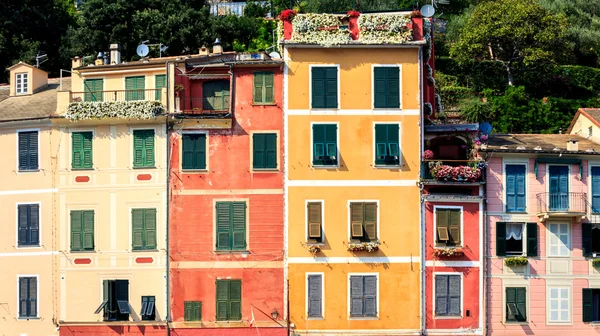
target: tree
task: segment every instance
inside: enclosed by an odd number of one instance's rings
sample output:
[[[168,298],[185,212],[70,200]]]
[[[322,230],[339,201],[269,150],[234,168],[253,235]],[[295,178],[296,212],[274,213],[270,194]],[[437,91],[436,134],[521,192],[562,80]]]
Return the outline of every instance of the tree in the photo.
[[[502,64],[506,71],[509,86],[514,85],[514,71],[518,65],[522,64],[526,66],[543,65],[547,63],[552,63],[561,58],[567,50],[569,45],[566,40],[567,23],[565,16],[552,14],[538,4],[537,0],[489,0],[480,3],[476,6],[471,16],[466,23],[460,30],[459,39],[452,44],[450,54],[460,62],[464,62],[474,59],[489,59]]]

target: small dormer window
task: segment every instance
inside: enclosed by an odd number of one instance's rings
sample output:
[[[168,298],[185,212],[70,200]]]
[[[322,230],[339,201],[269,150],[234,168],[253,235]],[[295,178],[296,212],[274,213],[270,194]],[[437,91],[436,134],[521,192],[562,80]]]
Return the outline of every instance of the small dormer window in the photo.
[[[16,76],[16,94],[24,94],[28,93],[28,74],[26,73],[17,73]]]

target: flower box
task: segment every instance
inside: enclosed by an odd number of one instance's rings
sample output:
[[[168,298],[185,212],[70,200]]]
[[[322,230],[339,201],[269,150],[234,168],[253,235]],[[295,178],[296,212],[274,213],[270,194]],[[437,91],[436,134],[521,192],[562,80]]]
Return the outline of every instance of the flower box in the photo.
[[[528,259],[525,257],[509,257],[504,259],[504,264],[507,266],[523,266],[528,264]]]
[[[307,249],[309,253],[313,254],[313,255],[317,254],[321,252],[321,250],[320,246],[314,245],[309,245]]]
[[[460,165],[462,166],[455,166],[445,165],[440,162],[430,162],[429,166],[431,174],[435,179],[442,181],[457,181],[474,182],[478,180],[481,176],[481,168],[478,166],[476,167]]]
[[[361,242],[359,243],[349,243],[347,247],[347,250],[352,252],[363,251],[370,252],[374,252],[379,250],[380,243],[378,242]]]
[[[596,267],[599,267],[600,265],[600,258],[593,258],[595,259],[591,259],[592,265]]]
[[[91,102],[76,102],[69,104],[65,117],[72,121],[91,119],[118,118],[121,119],[151,119],[165,111],[160,101],[150,101],[140,100],[138,101],[113,101]]]
[[[462,248],[456,247],[458,248],[435,248],[432,253],[433,257],[439,258],[446,257],[459,257],[464,256],[464,252]]]

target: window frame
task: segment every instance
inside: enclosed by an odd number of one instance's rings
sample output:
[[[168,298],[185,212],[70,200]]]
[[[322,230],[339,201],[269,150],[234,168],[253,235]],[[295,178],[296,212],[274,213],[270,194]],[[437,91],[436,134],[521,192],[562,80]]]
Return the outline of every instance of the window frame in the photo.
[[[529,288],[528,284],[517,284],[508,282],[510,283],[503,284],[502,288],[503,292],[502,302],[503,310],[503,319],[504,323],[512,325],[519,324],[529,324],[529,318],[530,312],[529,308],[530,304],[530,297]],[[506,311],[507,307],[507,302],[506,289],[508,288],[521,288],[525,289],[526,296],[525,300],[526,312],[525,321],[512,320],[508,321]]]
[[[96,251],[97,244],[96,243],[96,218],[97,208],[86,208],[84,209],[67,209],[69,217],[69,224],[68,222],[69,230],[68,241],[69,253],[92,253]],[[82,239],[82,249],[78,250],[72,250],[72,232],[71,212],[85,212],[90,210],[93,214],[94,223],[93,238],[93,249],[85,249],[83,246],[83,236]],[[82,233],[83,231],[83,220],[82,222]]]
[[[304,204],[305,204],[304,210],[305,216],[304,220],[305,232],[305,237],[307,245],[321,246],[325,245],[325,199],[307,199]],[[309,219],[308,208],[309,203],[321,203],[321,241],[313,243],[309,241],[309,232],[308,223]]]
[[[314,112],[319,111],[334,111],[341,110],[341,94],[340,87],[341,79],[340,64],[309,64],[309,72],[308,70],[309,77],[308,79],[309,89],[308,93],[309,97],[309,110]],[[312,79],[313,75],[312,72],[313,68],[318,68],[320,67],[335,67],[337,70],[337,107],[333,108],[313,108],[313,102],[312,95],[313,97]]]
[[[15,95],[24,95],[29,94],[29,72],[25,71],[27,72],[23,72],[15,73]],[[25,86],[23,82],[24,78],[27,82]],[[19,85],[18,81],[20,79],[21,83]]]
[[[94,128],[89,128],[91,129],[71,129],[69,130],[70,136],[70,146],[71,162],[70,166],[72,171],[73,170],[81,171],[88,170],[94,170],[94,161],[95,163],[94,156],[95,152],[94,147],[94,145],[96,137],[96,133]],[[74,153],[73,148],[73,137],[74,133],[92,133],[92,139],[91,137],[92,147],[91,154],[92,156],[91,161],[92,159],[91,165],[90,167],[76,168],[73,165],[73,157]]]
[[[397,63],[395,64],[391,63],[389,64],[371,64],[371,107],[373,111],[384,112],[388,111],[395,112],[402,111],[402,77],[403,79],[402,63]],[[385,68],[394,67],[398,68],[399,72],[399,106],[396,108],[384,107],[386,108],[379,108],[375,107],[375,68],[379,68]]]
[[[380,310],[380,279],[379,272],[349,272],[347,275],[347,320],[379,320],[381,311]],[[352,300],[351,291],[351,276],[359,276],[363,277],[368,276],[376,276],[376,316],[352,316],[351,314],[352,308],[351,304]]]
[[[29,129],[20,129],[16,131],[16,157],[15,155],[16,161],[16,170],[17,174],[30,173],[35,173],[41,171],[41,140],[41,128],[31,128]],[[20,168],[19,141],[19,137],[20,133],[27,133],[30,132],[37,132],[37,169],[25,169],[21,170]]]
[[[201,301],[193,301],[189,300],[191,301],[184,301],[184,322],[201,322],[202,320],[202,314],[203,302]],[[186,319],[185,309],[187,304],[199,304],[199,313],[198,319]]]
[[[156,319],[156,296],[152,295],[142,295],[141,298],[142,306],[141,304],[140,315],[142,321],[155,321]],[[152,298],[153,309],[151,314],[146,314],[142,311],[144,307],[144,298],[148,298],[146,300],[150,301],[150,298]],[[147,306],[145,310],[148,310]]]
[[[36,201],[34,202],[17,202],[15,207],[16,219],[16,227],[15,244],[15,248],[20,249],[27,249],[38,248],[42,247],[42,201]],[[35,245],[19,245],[19,206],[23,205],[38,205],[38,243]]]
[[[102,310],[98,309],[96,314],[102,314],[102,322],[129,322],[133,320],[133,311],[131,305],[131,300],[130,296],[131,292],[130,288],[131,286],[131,279],[128,277],[117,277],[119,278],[110,277],[108,278],[102,277],[98,280],[100,281],[99,288],[99,293],[100,303],[104,302],[104,281],[109,281],[109,287],[111,282],[114,282],[116,287],[116,281],[127,281],[127,300],[129,311],[129,313],[127,314],[120,313],[119,309],[117,309],[116,313],[117,318],[119,314],[123,315],[127,315],[127,320],[113,319],[108,319],[105,310],[111,300],[110,297],[106,304],[102,306]],[[114,300],[118,302],[120,300],[116,299]]]
[[[40,291],[40,278],[39,274],[17,274],[16,283],[16,294],[17,292],[16,298],[17,316],[17,320],[23,320],[40,319],[40,296],[41,298]],[[25,316],[21,317],[20,296],[19,288],[20,286],[20,278],[36,278],[36,287],[37,285],[36,294],[37,294],[36,299],[36,316]]]
[[[370,239],[369,242],[375,242],[380,241],[380,225],[381,227],[380,218],[380,212],[381,214],[380,205],[380,200],[371,199],[361,200],[353,199],[347,201],[347,216],[348,238],[348,242],[360,240],[352,237],[352,222],[351,203],[375,203],[377,208],[376,219],[377,217],[376,230],[376,239]],[[364,238],[364,232],[363,233]],[[364,222],[364,217],[363,220]]]
[[[155,74],[154,77],[154,83],[155,95],[154,100],[157,101],[162,101],[162,90],[163,88],[167,88],[167,78],[166,74]],[[158,86],[157,88],[158,81],[156,80],[160,77],[164,77],[164,84],[166,85],[159,88]],[[157,97],[158,95],[158,99]]]
[[[572,324],[573,322],[572,291],[572,285],[562,285],[556,284],[554,285],[546,283],[546,323],[550,325],[559,325]],[[558,313],[560,319],[560,314],[562,310],[560,308],[560,299],[561,301],[560,293],[562,289],[567,289],[568,296],[567,298],[568,306],[567,310],[568,316],[568,320],[564,321],[558,320],[551,320],[551,289],[558,289],[559,296],[557,300],[559,300],[558,305]]]
[[[440,247],[449,248],[460,248],[465,246],[464,231],[464,206],[444,205],[434,205],[433,212],[433,225],[434,229],[432,235],[433,233],[433,242],[434,248]],[[460,244],[452,245],[438,245],[437,240],[437,209],[445,209],[460,210]]]
[[[249,228],[250,214],[250,198],[228,198],[218,199],[214,198],[212,204],[213,217],[212,220],[213,226],[212,230],[213,234],[213,243],[212,248],[214,253],[221,254],[246,254],[250,249],[250,232]],[[217,211],[216,209],[217,203],[233,203],[236,202],[241,202],[245,203],[246,207],[245,212],[245,249],[217,249],[217,239],[218,241],[217,232],[218,227],[217,224]]]
[[[522,252],[519,254],[509,254],[508,248],[506,248],[506,257],[525,256],[527,256],[527,222],[505,222],[505,226],[511,225],[515,225],[520,224],[522,227],[522,240],[521,238]]]
[[[463,319],[464,309],[464,272],[432,272],[432,312],[435,319]],[[436,298],[436,294],[435,296],[436,291],[435,280],[437,275],[456,275],[460,276],[461,285],[460,292],[460,316],[449,316],[443,315],[439,316],[435,313],[436,311],[435,306]]]
[[[209,150],[208,152],[209,146],[209,130],[182,130],[181,133],[179,151],[180,162],[179,163],[180,172],[188,174],[189,173],[205,173],[209,172]],[[196,134],[205,135],[205,157],[206,167],[203,169],[183,169],[183,136],[187,134]]]
[[[252,72],[253,76],[252,81],[253,79],[253,88],[252,105],[264,106],[275,105],[276,105],[275,92],[276,92],[275,87],[275,73],[274,71],[266,70],[260,70],[258,71],[254,71]],[[256,86],[254,85],[255,77],[256,79],[256,74],[262,74],[264,75],[269,74],[273,76],[273,80],[272,95],[273,99],[269,102],[266,101],[260,102],[255,101],[254,99],[256,95]],[[262,96],[263,100],[267,100],[266,99],[267,88],[266,83],[263,82],[262,91],[263,89]]]
[[[158,133],[156,127],[130,127],[131,146],[130,153],[130,163],[132,169],[152,169],[156,168],[156,164],[159,160],[157,158],[158,153],[157,148],[159,148],[157,141],[157,137]],[[135,160],[135,135],[134,135],[136,131],[153,131],[154,135],[153,163],[149,166],[146,162],[144,165],[136,166],[134,162]]]
[[[152,207],[152,205],[146,205],[142,206],[131,206],[129,209],[130,222],[129,225],[130,232],[129,237],[130,241],[129,241],[132,252],[140,252],[157,251],[159,248],[159,211],[159,207],[157,206]],[[144,221],[143,238],[144,246],[141,248],[134,248],[133,243],[133,216],[134,210],[139,210],[143,211]],[[145,220],[146,212],[148,210],[155,210],[155,238],[156,246],[153,248],[149,248],[146,246],[147,236],[147,232]]]
[[[256,172],[275,172],[280,170],[280,132],[277,130],[259,130],[261,131],[256,130],[250,132],[250,165],[251,171]],[[254,165],[254,136],[258,134],[274,134],[276,139],[275,140],[275,144],[276,152],[275,157],[276,163],[275,167],[263,168],[256,168]]]
[[[307,320],[325,320],[325,277],[324,272],[305,272],[305,311]],[[308,311],[309,313],[309,276],[316,275],[321,276],[321,317],[310,317]]]
[[[228,322],[232,322],[239,321],[243,320],[243,308],[242,304],[243,298],[243,278],[233,279],[227,279],[217,278],[215,282],[215,321]],[[235,281],[238,282],[239,280],[240,286],[240,320],[230,319],[230,316],[225,319],[218,319],[218,309],[217,304],[219,300],[218,298],[217,283],[220,282],[224,282],[228,283],[228,293],[227,306],[230,306],[231,298],[231,283]],[[229,310],[227,316],[231,313]]]
[[[573,164],[546,164],[546,175],[544,179],[544,189],[547,195],[550,195],[551,191],[550,189],[551,181],[550,171],[550,167],[567,167],[568,171],[567,176],[567,187],[568,193],[573,192],[573,187],[572,183],[573,175],[572,177],[573,169]],[[571,201],[570,196],[568,199],[568,208],[570,209],[573,205]],[[548,208],[551,208],[550,200],[548,198]]]
[[[570,223],[558,222],[552,221],[548,221],[550,222],[546,222],[546,243],[545,241],[546,248],[546,257],[553,258],[570,258],[572,253],[572,228]],[[567,250],[567,255],[554,255],[550,253],[552,245],[551,242],[551,237],[553,234],[550,228],[552,225],[566,225],[568,231],[567,233],[568,237]],[[560,226],[558,228],[560,232]],[[559,240],[561,239],[557,237]]]
[[[503,160],[502,182],[503,196],[503,211],[507,213],[527,213],[529,209],[529,198],[527,193],[529,189],[529,185],[528,181],[529,175],[529,167],[528,162],[520,161],[511,161]],[[525,207],[524,211],[513,209],[515,210],[508,210],[508,199],[507,176],[508,178],[507,170],[507,166],[524,166],[524,177],[525,199]]]
[[[402,122],[373,122],[373,133],[372,138],[373,142],[372,149],[373,153],[372,157],[373,167],[378,168],[397,168],[401,167],[403,163],[402,160]],[[377,152],[376,129],[376,125],[398,125],[398,164],[380,164],[376,163],[377,157]]]
[[[339,122],[338,121],[334,122],[311,122],[310,125],[310,167],[317,169],[340,169],[340,154],[341,150],[340,141],[340,129]],[[314,162],[314,133],[313,129],[314,125],[336,125],[336,165],[316,165],[312,162]]]

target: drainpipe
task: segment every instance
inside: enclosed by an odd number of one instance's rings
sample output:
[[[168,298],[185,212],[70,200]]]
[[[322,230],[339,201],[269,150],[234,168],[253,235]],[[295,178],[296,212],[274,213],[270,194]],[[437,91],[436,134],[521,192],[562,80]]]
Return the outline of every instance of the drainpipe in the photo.
[[[423,184],[419,182],[420,196],[421,219],[420,238],[421,242],[420,251],[420,285],[421,289],[420,298],[420,309],[421,313],[420,324],[420,334],[425,336],[426,322],[426,302],[425,298],[426,290],[426,248],[425,239],[426,235],[425,230],[425,204],[423,196]],[[419,177],[421,177],[423,173],[423,169],[421,153],[423,153],[424,147],[424,137],[425,133],[424,129],[425,123],[424,108],[425,98],[423,90],[423,80],[426,80],[423,75],[423,47],[420,47],[420,52],[418,53],[419,61],[419,72],[418,70],[419,77],[420,109],[420,136],[421,138],[419,144],[420,149],[419,156]]]
[[[166,169],[167,176],[166,185],[166,316],[165,320],[166,328],[166,335],[170,336],[170,330],[169,323],[171,320],[170,297],[170,251],[169,246],[170,210],[170,176],[171,162],[170,138],[171,134],[169,126],[169,121],[170,111],[168,111],[170,99],[169,91],[170,83],[170,69],[169,64],[175,62],[166,62],[166,74],[167,96],[167,111],[165,120],[166,128],[166,158],[167,162]]]
[[[232,113],[232,136],[233,134],[233,119],[235,95],[235,82],[234,69],[233,64],[229,64],[229,74],[231,79],[230,82],[230,96],[229,109],[231,115]]]
[[[482,311],[484,315],[483,318],[482,331],[482,335],[487,335],[487,327],[488,319],[486,318],[487,310],[487,293],[488,271],[487,267],[488,263],[487,248],[488,243],[487,228],[488,219],[487,210],[487,168],[483,170],[483,176],[485,183],[482,187],[483,189],[483,198],[482,202],[483,206],[483,220],[482,231],[481,236],[483,240],[483,247],[481,252],[482,258],[482,263],[481,274],[483,290],[483,295],[482,299],[483,303]]]

